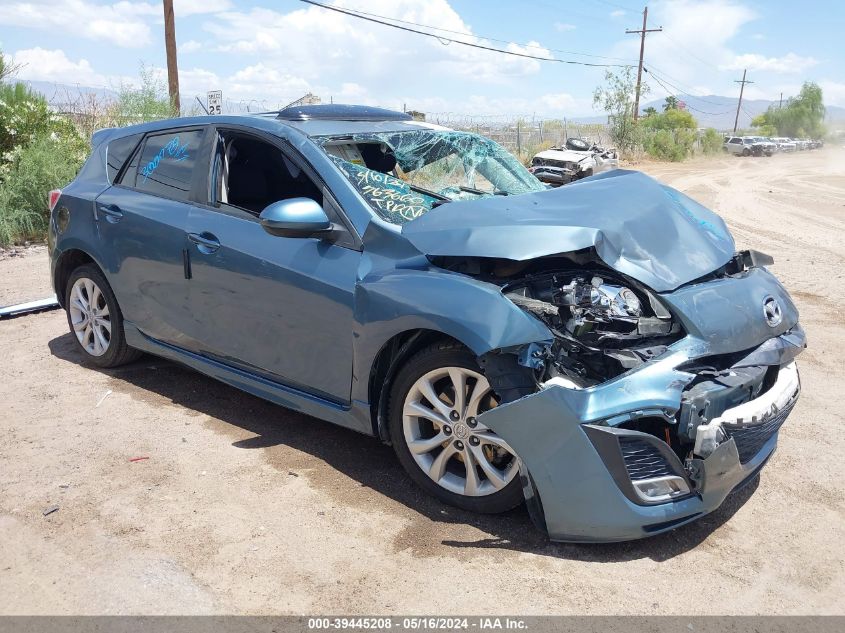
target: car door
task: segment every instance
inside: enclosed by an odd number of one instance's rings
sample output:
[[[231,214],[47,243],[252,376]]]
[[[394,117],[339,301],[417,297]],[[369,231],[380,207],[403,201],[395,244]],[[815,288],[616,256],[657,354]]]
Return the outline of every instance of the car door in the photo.
[[[208,165],[208,159],[203,159],[205,127],[191,127],[152,132],[146,135],[141,141],[129,163],[118,173],[114,184],[95,199],[96,226],[102,244],[103,264],[125,318],[150,337],[179,345],[185,345],[183,329],[187,304],[187,289],[184,264],[184,233],[192,203],[190,198],[194,189],[207,180],[197,165]]]
[[[360,257],[360,241],[322,184],[301,157],[275,139],[221,130],[218,139],[214,175],[207,206],[191,208],[187,225],[187,244],[190,256],[189,305],[192,316],[190,336],[198,342],[201,353],[269,379],[340,403],[349,401],[352,371],[353,294]],[[320,200],[328,216],[345,227],[340,239],[332,241],[311,237],[281,237],[268,234],[259,223],[258,213],[271,201],[304,196]]]
[[[731,153],[736,154],[742,153],[743,147],[742,139],[738,137],[732,137],[730,140],[728,145]]]

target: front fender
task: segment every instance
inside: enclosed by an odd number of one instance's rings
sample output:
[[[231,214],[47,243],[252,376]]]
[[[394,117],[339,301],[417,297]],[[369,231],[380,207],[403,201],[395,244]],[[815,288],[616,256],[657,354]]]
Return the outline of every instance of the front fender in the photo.
[[[477,281],[465,276],[429,268],[425,269],[394,269],[381,274],[367,276],[356,284],[354,303],[354,338],[356,367],[368,370],[354,377],[353,398],[365,401],[367,397],[368,372],[382,346],[393,337],[404,332],[421,329],[441,332],[463,343],[478,356],[496,349],[515,347],[534,342],[551,342],[554,336],[544,324],[515,305],[502,295],[498,286]]]

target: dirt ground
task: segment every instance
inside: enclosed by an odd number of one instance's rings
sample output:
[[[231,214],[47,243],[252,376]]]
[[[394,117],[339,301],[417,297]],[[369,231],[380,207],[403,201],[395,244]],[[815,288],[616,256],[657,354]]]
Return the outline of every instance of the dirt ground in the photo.
[[[382,613],[547,614],[845,614],[845,438],[839,404],[845,397],[845,151],[832,148],[770,158],[722,158],[679,165],[641,165],[643,169],[723,214],[742,248],[753,247],[776,256],[774,269],[798,302],[811,347],[801,357],[804,395],[782,432],[779,449],[757,481],[728,499],[720,510],[692,525],[644,541],[611,545],[552,545],[534,529],[523,507],[501,517],[476,516],[445,507],[420,493],[403,474],[390,449],[369,438],[276,407],[173,364],[151,357],[118,370],[102,371],[85,364],[73,346],[63,312],[56,311],[0,322],[0,345],[5,367],[0,391],[0,614]],[[50,295],[45,251],[37,248],[23,256],[0,259],[0,305]]]

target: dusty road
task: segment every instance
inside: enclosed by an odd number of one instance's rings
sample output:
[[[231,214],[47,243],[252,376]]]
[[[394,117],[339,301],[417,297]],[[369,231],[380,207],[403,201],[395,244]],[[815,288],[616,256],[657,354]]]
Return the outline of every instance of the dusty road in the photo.
[[[779,449],[757,482],[730,498],[720,510],[691,526],[641,542],[602,546],[552,545],[534,530],[523,508],[499,517],[478,517],[442,506],[420,493],[405,477],[389,449],[368,438],[274,406],[154,357],[115,371],[100,371],[84,364],[71,343],[63,312],[51,312],[0,323],[0,346],[4,362],[0,400],[0,614],[195,613],[575,613],[774,614],[845,613],[845,440],[840,409],[845,393],[845,152],[828,149],[766,159],[722,158],[708,162],[642,167],[722,213],[742,248],[753,247],[776,256],[775,270],[796,298],[811,345],[802,357],[803,398],[782,432]],[[37,269],[42,289],[46,284],[46,254],[0,260],[0,298],[35,299],[19,281]],[[44,517],[42,511],[55,504],[60,509]]]

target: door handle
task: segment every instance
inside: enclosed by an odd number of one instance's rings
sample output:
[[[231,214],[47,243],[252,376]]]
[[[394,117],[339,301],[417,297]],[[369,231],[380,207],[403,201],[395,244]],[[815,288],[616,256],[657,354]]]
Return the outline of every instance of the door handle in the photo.
[[[201,253],[210,254],[218,250],[221,244],[217,237],[212,234],[207,232],[201,233],[188,233],[188,239],[197,246],[197,248]]]
[[[123,212],[118,205],[112,204],[98,203],[97,207],[98,211],[102,213],[105,216],[106,220],[112,223],[118,223],[123,217]]]

